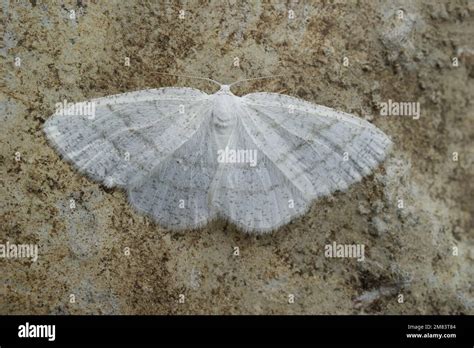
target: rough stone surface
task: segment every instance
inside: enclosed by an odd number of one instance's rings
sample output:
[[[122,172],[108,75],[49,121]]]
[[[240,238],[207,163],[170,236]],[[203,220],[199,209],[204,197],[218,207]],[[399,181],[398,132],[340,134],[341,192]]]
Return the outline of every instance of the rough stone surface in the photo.
[[[0,51],[0,69],[4,84],[0,84],[0,173],[0,243],[36,243],[39,247],[39,261],[0,259],[0,314],[55,314],[250,313],[267,314],[288,313],[340,314],[363,313],[407,314],[474,314],[473,220],[474,58],[474,4],[468,1],[401,1],[247,2],[234,1],[188,2],[65,1],[60,3],[25,1],[2,1],[3,45]],[[260,91],[281,92],[359,115],[378,126],[395,141],[391,157],[372,175],[345,191],[316,202],[308,213],[272,234],[257,237],[245,235],[224,221],[217,221],[199,230],[180,233],[168,232],[133,210],[120,190],[107,189],[80,175],[47,144],[41,125],[54,111],[54,105],[62,100],[77,101],[150,87],[193,86],[211,93],[215,87],[203,82],[160,76],[158,72],[199,75],[227,82],[250,77],[283,73],[284,79],[241,84],[236,94]],[[421,103],[421,118],[380,116],[379,104],[388,100]],[[324,257],[324,245],[334,242],[345,244],[365,244],[365,261]],[[459,67],[453,67],[452,58],[459,57]],[[185,9],[185,19],[179,19],[179,9]],[[21,67],[14,66],[15,57],[21,58]],[[288,10],[292,9],[296,18],[288,19]],[[131,66],[124,66],[125,56],[130,58]],[[404,303],[397,302],[399,293],[404,295]],[[179,294],[185,295],[185,303],[179,303]],[[459,160],[453,162],[453,152],[458,152]],[[239,247],[240,256],[234,256],[234,247]],[[290,293],[295,296],[294,304],[288,301]],[[453,256],[453,247],[458,247],[458,256]],[[403,10],[404,20],[395,17]],[[73,9],[77,18],[69,18]],[[350,66],[343,66],[345,56]]]

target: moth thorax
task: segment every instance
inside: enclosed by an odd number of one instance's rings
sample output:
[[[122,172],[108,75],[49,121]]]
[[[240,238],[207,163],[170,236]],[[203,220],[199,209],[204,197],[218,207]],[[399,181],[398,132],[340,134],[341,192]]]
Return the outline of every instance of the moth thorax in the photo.
[[[215,103],[214,108],[212,115],[212,120],[215,127],[222,130],[227,129],[231,129],[235,125],[236,117],[236,112],[235,114],[236,107],[235,102],[233,97],[231,96],[222,95],[217,98]]]

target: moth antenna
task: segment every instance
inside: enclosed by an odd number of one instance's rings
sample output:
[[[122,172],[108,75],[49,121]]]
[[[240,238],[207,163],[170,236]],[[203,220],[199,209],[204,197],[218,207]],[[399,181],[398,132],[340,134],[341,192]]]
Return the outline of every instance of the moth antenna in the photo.
[[[188,78],[192,78],[196,79],[205,80],[211,82],[212,82],[220,86],[222,86],[223,85],[219,82],[215,80],[208,78],[195,76],[189,75],[184,75],[165,73],[156,73],[159,75],[163,75],[179,77]]]
[[[234,82],[233,83],[228,86],[230,86],[243,82],[245,82],[255,80],[266,79],[275,78],[284,77],[284,75],[270,75],[272,76],[267,76],[252,78],[241,80]]]

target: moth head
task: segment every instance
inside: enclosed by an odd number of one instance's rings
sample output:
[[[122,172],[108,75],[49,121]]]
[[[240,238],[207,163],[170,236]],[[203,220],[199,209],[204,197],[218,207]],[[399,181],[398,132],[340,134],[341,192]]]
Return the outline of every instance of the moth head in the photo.
[[[220,91],[219,92],[227,93],[231,93],[230,89],[230,85],[221,85]]]

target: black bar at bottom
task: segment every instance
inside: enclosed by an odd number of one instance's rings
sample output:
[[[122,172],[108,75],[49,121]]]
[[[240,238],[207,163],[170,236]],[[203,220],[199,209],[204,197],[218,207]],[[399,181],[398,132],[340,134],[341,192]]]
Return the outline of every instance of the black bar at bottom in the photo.
[[[181,343],[197,344],[246,343],[269,344],[284,343],[293,345],[303,343],[352,345],[359,344],[431,346],[443,345],[447,347],[459,346],[474,347],[474,321],[472,316],[0,316],[0,347],[5,348],[11,346],[26,345],[113,344],[127,344],[135,346],[142,344]],[[53,335],[47,336],[47,328],[34,325],[54,325],[54,341],[50,340]],[[24,335],[42,335],[48,337],[18,337]]]

